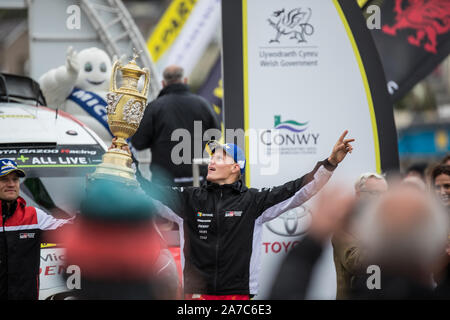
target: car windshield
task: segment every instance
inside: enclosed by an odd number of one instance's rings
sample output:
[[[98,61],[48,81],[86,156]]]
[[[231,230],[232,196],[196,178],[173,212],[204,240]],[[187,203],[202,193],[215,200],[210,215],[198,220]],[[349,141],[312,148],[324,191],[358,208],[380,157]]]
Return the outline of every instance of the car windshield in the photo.
[[[79,211],[79,206],[82,195],[83,196],[86,184],[86,175],[67,177],[68,176],[57,177],[44,177],[24,178],[21,184],[21,195],[26,201],[28,206],[34,206],[40,208],[46,212],[58,218],[66,218],[75,214]]]
[[[87,180],[87,175],[93,172],[97,164],[101,163],[102,156],[105,152],[101,146],[95,144],[93,145],[61,145],[54,147],[46,147],[42,148],[19,146],[11,146],[0,148],[0,157],[12,159],[18,163],[19,168],[23,169],[26,173],[26,177],[21,179],[21,195],[26,201],[28,205],[35,206],[58,218],[66,218],[75,214],[79,211],[80,202],[81,198],[84,194]]]

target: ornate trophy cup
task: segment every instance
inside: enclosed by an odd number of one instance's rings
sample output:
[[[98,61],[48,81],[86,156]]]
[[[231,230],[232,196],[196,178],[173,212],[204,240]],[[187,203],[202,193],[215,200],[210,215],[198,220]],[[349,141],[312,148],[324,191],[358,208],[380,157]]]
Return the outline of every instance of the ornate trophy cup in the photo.
[[[116,147],[106,152],[103,156],[102,163],[98,165],[95,171],[89,178],[94,179],[100,178],[117,180],[132,185],[138,185],[135,177],[135,173],[131,166],[132,162],[131,154],[127,151],[121,148],[127,145],[126,139],[132,136],[137,130],[141,121],[146,105],[148,88],[150,77],[149,69],[145,68],[141,69],[136,63],[137,53],[135,52],[133,59],[127,65],[122,66],[118,60],[113,65],[111,77],[110,90],[107,95],[107,114],[109,127],[114,136],[117,138],[115,143]],[[116,80],[119,69],[122,75],[122,81],[121,86],[118,90]],[[141,91],[138,90],[138,80],[144,75],[144,84]]]

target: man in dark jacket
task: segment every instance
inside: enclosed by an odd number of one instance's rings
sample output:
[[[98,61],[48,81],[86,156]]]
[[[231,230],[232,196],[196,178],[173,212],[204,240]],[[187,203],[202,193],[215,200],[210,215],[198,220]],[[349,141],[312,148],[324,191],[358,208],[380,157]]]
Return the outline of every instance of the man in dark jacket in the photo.
[[[14,161],[7,159],[0,159],[0,265],[0,300],[9,299],[25,299],[29,300],[38,299],[39,286],[40,247],[43,230],[54,230],[66,224],[70,220],[56,219],[37,208],[26,205],[25,200],[19,196],[20,177],[25,177],[25,172],[18,168]]]
[[[151,148],[152,158],[150,167],[153,182],[173,186],[185,186],[192,185],[192,158],[202,158],[202,153],[207,140],[213,137],[203,138],[205,131],[209,129],[216,129],[215,138],[219,138],[220,132],[220,126],[209,103],[201,97],[190,92],[187,83],[187,79],[183,77],[183,68],[176,66],[169,66],[164,71],[163,88],[158,97],[147,106],[140,126],[131,140],[133,147],[138,150]],[[187,144],[190,148],[184,148],[178,152],[173,148],[179,143]],[[206,177],[206,168],[201,168],[200,175]],[[188,134],[188,141],[184,141],[185,137],[183,133]],[[181,154],[185,151],[189,154]]]
[[[188,298],[201,299],[247,299],[252,295],[257,294],[258,287],[259,263],[263,223],[273,219],[290,209],[299,206],[317,193],[328,181],[336,167],[352,149],[350,143],[355,139],[345,139],[346,130],[341,136],[327,159],[318,162],[314,169],[306,175],[277,187],[259,189],[247,188],[241,178],[246,162],[244,154],[240,148],[233,144],[210,143],[211,159],[208,169],[207,182],[200,187],[176,188],[162,188],[145,180],[141,180],[141,186],[151,196],[161,201],[159,212],[166,218],[178,223],[183,234],[181,246],[183,255],[184,287]]]

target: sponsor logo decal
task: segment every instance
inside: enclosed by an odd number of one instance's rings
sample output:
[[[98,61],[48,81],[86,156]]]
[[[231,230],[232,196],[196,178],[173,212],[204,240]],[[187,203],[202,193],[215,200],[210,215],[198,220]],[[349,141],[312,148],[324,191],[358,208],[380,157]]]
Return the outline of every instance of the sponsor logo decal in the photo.
[[[94,93],[89,91],[85,91],[79,88],[74,88],[68,98],[70,100],[77,104],[85,111],[94,118],[102,125],[111,133],[109,127],[107,120],[107,113],[106,109],[107,103],[102,97]]]
[[[311,219],[311,213],[309,209],[304,206],[301,206],[290,210],[284,213],[277,218],[266,223],[267,228],[273,233],[281,236],[290,237],[296,237],[304,234],[308,230]]]
[[[209,213],[199,212],[201,211],[197,212],[197,217],[213,217],[213,214]]]
[[[225,217],[240,217],[242,215],[242,211],[226,211],[225,213]]]
[[[34,239],[35,237],[35,233],[20,233],[19,238],[22,239]]]

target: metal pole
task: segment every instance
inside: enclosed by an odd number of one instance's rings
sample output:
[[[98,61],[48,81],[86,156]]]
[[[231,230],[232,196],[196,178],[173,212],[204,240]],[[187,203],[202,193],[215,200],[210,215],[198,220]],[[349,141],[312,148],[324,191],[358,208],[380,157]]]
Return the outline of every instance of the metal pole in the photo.
[[[194,158],[193,161],[192,169],[193,181],[193,186],[195,187],[199,187],[200,185],[199,176],[200,178],[200,173],[199,166],[202,165],[208,165],[210,160],[209,158]]]

